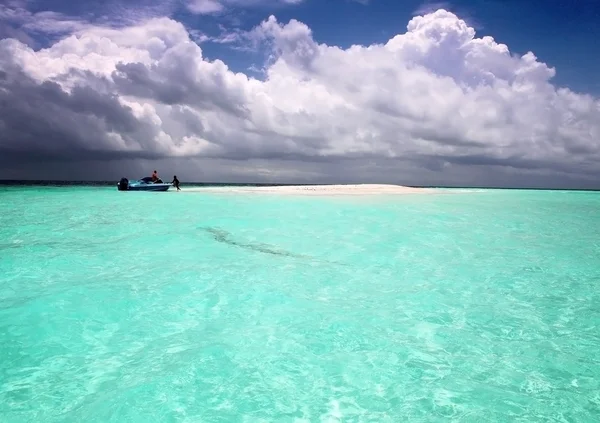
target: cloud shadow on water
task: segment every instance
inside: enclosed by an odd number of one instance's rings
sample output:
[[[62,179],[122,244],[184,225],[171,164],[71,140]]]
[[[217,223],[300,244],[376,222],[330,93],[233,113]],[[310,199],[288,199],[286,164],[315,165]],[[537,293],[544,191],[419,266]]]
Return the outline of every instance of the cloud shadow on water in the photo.
[[[277,248],[276,247],[261,243],[251,243],[238,241],[234,239],[231,233],[225,230],[213,227],[201,227],[200,229],[211,235],[215,241],[244,249],[255,252],[277,256],[301,259],[307,259],[334,264],[342,264],[326,260],[320,260],[314,257],[308,255],[298,254]]]

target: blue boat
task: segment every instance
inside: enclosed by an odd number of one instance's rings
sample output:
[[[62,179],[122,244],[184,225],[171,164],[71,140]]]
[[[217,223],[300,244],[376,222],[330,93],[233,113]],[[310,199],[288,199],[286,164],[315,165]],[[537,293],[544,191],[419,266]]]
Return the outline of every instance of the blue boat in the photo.
[[[117,185],[118,191],[167,191],[173,184],[161,182],[163,181],[159,179],[157,182],[152,182],[152,177],[145,177],[138,180],[130,181],[126,178],[122,178]]]

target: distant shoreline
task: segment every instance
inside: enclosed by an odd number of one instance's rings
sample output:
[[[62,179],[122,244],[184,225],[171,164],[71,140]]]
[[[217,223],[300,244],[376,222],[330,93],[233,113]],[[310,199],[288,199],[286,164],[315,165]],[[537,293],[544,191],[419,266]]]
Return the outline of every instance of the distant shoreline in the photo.
[[[512,187],[467,185],[463,186],[429,185],[406,185],[384,184],[350,184],[334,183],[330,184],[324,183],[258,183],[250,182],[246,183],[236,182],[184,182],[179,185],[183,188],[186,187],[192,187],[196,188],[205,187],[211,188],[216,187],[220,188],[227,187],[312,187],[335,186],[374,185],[384,185],[403,186],[408,188],[423,189],[445,189],[449,190],[462,189],[495,190],[522,190],[545,191],[568,191],[599,192],[600,188],[576,188],[556,187],[552,188],[532,187]],[[118,181],[78,181],[56,180],[22,180],[0,179],[0,187],[61,187],[78,186],[101,187],[116,187]]]

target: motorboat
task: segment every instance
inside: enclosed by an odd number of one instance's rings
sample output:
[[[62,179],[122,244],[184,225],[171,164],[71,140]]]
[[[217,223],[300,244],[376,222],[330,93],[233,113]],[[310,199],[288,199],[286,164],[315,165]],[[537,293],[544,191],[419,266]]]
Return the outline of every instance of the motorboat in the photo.
[[[166,191],[173,185],[169,183],[165,183],[161,180],[153,182],[151,177],[144,177],[144,178],[137,180],[130,181],[126,178],[121,178],[120,182],[116,185],[119,191]]]

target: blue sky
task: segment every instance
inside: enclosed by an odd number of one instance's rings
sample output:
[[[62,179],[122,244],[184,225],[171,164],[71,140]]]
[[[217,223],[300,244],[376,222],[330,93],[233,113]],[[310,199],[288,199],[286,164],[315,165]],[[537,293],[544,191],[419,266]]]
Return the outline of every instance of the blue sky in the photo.
[[[345,47],[355,44],[383,43],[396,34],[405,32],[407,21],[420,11],[442,7],[455,13],[475,27],[479,36],[489,35],[508,46],[513,53],[523,54],[530,50],[542,61],[557,69],[555,84],[569,87],[576,91],[600,93],[600,0],[582,0],[574,2],[555,0],[477,0],[446,2],[424,2],[416,0],[372,0],[367,4],[349,0],[308,0],[301,5],[281,8],[275,10],[264,9],[244,11],[242,25],[248,27],[255,25],[271,13],[275,14],[279,21],[284,22],[290,19],[297,19],[307,24],[312,30],[317,41]],[[213,48],[206,46],[206,53],[217,56],[224,54],[219,47]],[[193,26],[194,18],[181,16]],[[236,61],[232,55],[227,55],[228,63]]]
[[[352,44],[367,44],[384,42],[394,35],[405,31],[407,22],[417,13],[442,7],[455,13],[476,28],[478,36],[489,35],[508,46],[513,53],[522,54],[530,50],[542,61],[556,68],[555,84],[595,95],[600,94],[600,0],[580,0],[573,2],[554,0],[459,0],[451,2],[425,2],[418,0],[307,0],[293,5],[269,2],[247,6],[248,1],[239,0],[221,15],[194,15],[183,6],[183,0],[132,0],[120,1],[86,0],[79,2],[60,0],[29,0],[28,8],[32,11],[51,10],[69,15],[90,18],[108,14],[109,19],[133,18],[146,15],[169,15],[184,23],[191,29],[195,29],[212,36],[217,36],[224,31],[239,29],[248,30],[273,13],[281,23],[294,18],[305,23],[313,30],[315,39],[319,42],[346,47]],[[202,45],[207,57],[223,59],[233,70],[247,72],[251,64],[260,64],[262,58],[233,49],[230,45],[209,42]]]

